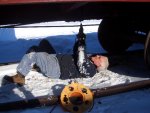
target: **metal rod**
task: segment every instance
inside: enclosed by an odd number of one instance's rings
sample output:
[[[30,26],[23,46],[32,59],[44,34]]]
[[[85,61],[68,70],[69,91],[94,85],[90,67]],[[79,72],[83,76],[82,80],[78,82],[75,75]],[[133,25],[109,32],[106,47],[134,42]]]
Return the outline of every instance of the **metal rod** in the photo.
[[[131,83],[122,84],[108,87],[97,89],[91,89],[94,94],[94,97],[96,98],[105,97],[103,96],[108,96],[121,93],[130,91],[139,89],[143,88],[150,87],[150,80],[141,80],[143,81],[139,81]]]
[[[22,25],[18,24],[20,25],[16,24],[18,25],[10,25],[0,26],[0,28],[45,28],[58,27],[80,27],[80,25]],[[82,26],[99,26],[99,24],[85,24]],[[35,24],[37,24],[36,22]]]
[[[34,107],[49,106],[56,105],[58,103],[59,99],[59,97],[55,96],[46,96],[42,97],[38,97],[33,99],[27,100],[22,100],[14,102],[0,103],[0,111],[6,111],[20,109],[32,108]]]

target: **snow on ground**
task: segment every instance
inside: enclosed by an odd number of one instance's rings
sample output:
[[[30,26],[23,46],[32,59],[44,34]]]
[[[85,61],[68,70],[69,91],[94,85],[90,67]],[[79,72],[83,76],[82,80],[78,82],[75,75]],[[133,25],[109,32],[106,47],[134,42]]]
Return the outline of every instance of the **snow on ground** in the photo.
[[[26,84],[22,87],[18,87],[18,86],[14,84],[10,84],[3,86],[1,86],[0,91],[0,101],[1,103],[11,101],[30,98],[33,98],[37,96],[47,95],[56,94],[54,95],[59,95],[64,85],[67,85],[70,80],[66,80],[52,79],[44,77],[43,75],[37,72],[31,71],[30,72],[26,77]],[[94,112],[103,113],[135,113],[133,112],[140,113],[149,113],[150,109],[149,107],[150,103],[150,89],[144,89],[142,90],[134,91],[117,95],[95,99],[94,106],[90,113],[96,113]],[[138,77],[132,76],[128,76],[134,74],[138,74],[140,71],[127,69],[127,65],[128,67],[130,65],[137,69],[136,64],[121,62],[123,63],[113,67],[108,70],[102,71],[91,78],[87,78],[75,79],[77,81],[91,88],[95,88],[100,87],[98,88],[109,86],[136,81],[141,80],[149,79],[149,76],[150,72],[145,68],[141,68],[142,70],[141,71],[145,71],[142,76],[136,76]],[[49,113],[52,108],[53,107],[45,107],[41,108],[37,108],[29,109],[14,111],[10,111],[7,113],[32,113],[30,112],[39,113]],[[0,81],[2,81],[3,75],[5,74],[5,69],[7,70],[6,71],[12,69],[11,73],[10,71],[10,76],[11,76],[16,73],[16,68],[17,64],[12,64],[14,65],[5,66],[1,66],[0,69]],[[62,113],[64,112],[59,105],[54,109],[55,110],[51,113]],[[123,74],[114,73],[114,72],[119,69],[121,72],[121,69]]]
[[[45,31],[45,27],[43,32],[42,30],[38,31],[37,28],[30,29],[30,33],[26,31],[29,28],[17,28],[14,35],[10,34],[10,38],[5,35],[8,33],[8,29],[2,30],[1,34],[4,33],[4,37],[0,39],[0,63],[14,62],[20,60],[27,49],[29,47],[32,45],[37,45],[41,38],[47,38],[57,50],[57,53],[63,53],[70,54],[72,51],[72,49],[76,36],[79,27],[72,27],[66,28],[65,26],[65,31],[57,27],[53,29],[51,27],[50,31]],[[94,77],[90,78],[74,79],[79,82],[91,88],[95,88],[100,87],[98,88],[109,86],[136,81],[148,79],[150,78],[150,71],[146,68],[144,64],[143,57],[141,56],[138,57],[133,55],[134,56],[123,56],[121,59],[116,57],[109,60],[117,62],[114,66],[109,68],[109,69],[96,74]],[[1,85],[0,90],[0,103],[17,100],[29,98],[33,98],[36,96],[56,94],[56,95],[60,94],[62,88],[67,85],[70,80],[63,80],[46,78],[41,74],[37,72],[31,71],[26,77],[26,83],[24,86],[20,87],[14,84],[8,84],[4,86]],[[90,113],[96,113],[94,112],[101,113],[150,113],[150,89],[144,89],[106,97],[95,99],[94,106]],[[87,32],[87,51],[90,53],[101,53],[105,52],[99,44],[97,38],[96,29],[91,27],[86,27],[90,30]],[[0,85],[2,82],[4,74],[11,76],[16,74],[16,68],[18,64],[13,64],[5,66],[0,66]],[[26,109],[24,110],[9,111],[6,113],[49,113],[53,107],[43,107],[41,108]],[[58,104],[55,109],[51,113],[65,113]],[[59,23],[66,26],[66,23],[62,22],[58,22],[48,25],[59,25]],[[54,36],[60,31],[60,36]],[[75,24],[80,25],[80,21]],[[92,21],[88,22],[84,22],[87,23],[94,22]],[[62,33],[68,31],[70,33]],[[69,25],[73,25],[70,22]],[[68,45],[65,48],[64,45]],[[27,36],[29,38],[26,40]],[[37,39],[30,39],[35,38]],[[75,31],[72,30],[75,29]],[[21,38],[15,38],[20,37]],[[2,112],[5,113],[7,112]]]
[[[127,82],[130,80],[128,78],[122,75],[123,76],[121,76],[116,73],[114,73],[110,71],[106,71],[98,73],[93,77],[91,78],[84,78],[70,79],[64,80],[56,79],[52,79],[45,77],[41,74],[37,72],[31,71],[26,77],[26,85],[24,86],[25,90],[30,91],[34,97],[39,96],[50,94],[52,95],[54,94],[58,95],[62,92],[60,92],[65,85],[68,85],[71,80],[74,81],[74,80],[78,81],[78,82],[83,84],[88,87],[93,89],[94,88],[99,88],[108,86],[115,85]],[[58,92],[53,92],[56,90],[53,88],[58,88]],[[18,86],[17,88],[12,89],[18,91]],[[2,78],[3,73],[0,78],[2,82]],[[14,70],[14,74],[16,73]],[[11,73],[10,77],[12,75]],[[5,89],[7,86],[5,87],[4,85]],[[9,101],[9,99],[6,100]],[[43,95],[42,93],[43,91]],[[22,96],[21,98],[23,98]]]

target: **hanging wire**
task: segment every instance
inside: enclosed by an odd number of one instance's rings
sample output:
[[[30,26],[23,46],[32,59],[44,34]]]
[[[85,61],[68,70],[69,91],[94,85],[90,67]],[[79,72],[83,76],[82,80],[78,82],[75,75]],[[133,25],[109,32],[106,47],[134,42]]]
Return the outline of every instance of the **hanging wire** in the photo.
[[[0,28],[39,28],[48,27],[46,28],[51,27],[79,27],[80,25],[81,24],[77,25],[56,25],[58,26],[52,25],[40,25],[42,26],[36,25],[12,25],[0,26]],[[99,24],[83,24],[83,26],[99,26]]]

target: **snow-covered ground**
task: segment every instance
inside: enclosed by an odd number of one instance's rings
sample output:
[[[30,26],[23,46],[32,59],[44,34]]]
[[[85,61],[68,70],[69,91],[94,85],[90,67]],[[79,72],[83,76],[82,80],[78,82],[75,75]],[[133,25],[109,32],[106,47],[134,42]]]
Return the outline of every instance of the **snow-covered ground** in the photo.
[[[43,27],[44,31],[40,30],[38,32],[37,28],[30,29],[28,32],[25,30],[29,28],[16,28],[19,30],[15,30],[15,37],[19,37],[8,41],[6,37],[0,39],[0,63],[3,63],[19,61],[29,46],[33,45],[37,45],[42,38],[47,38],[52,44],[56,49],[57,53],[61,53],[70,54],[72,53],[72,49],[79,27],[73,27],[61,30],[58,27],[54,29],[50,28],[50,33],[43,35],[48,28],[44,28]],[[136,81],[148,79],[150,78],[150,72],[145,66],[144,61],[142,55],[137,56],[135,55],[126,55],[120,58],[120,57],[113,56],[110,60],[116,62],[114,66],[109,68],[108,70],[102,71],[91,78],[75,79],[79,82],[90,88],[95,88],[100,87],[98,88],[109,86]],[[14,84],[10,84],[3,86],[1,84],[0,91],[0,103],[17,100],[36,97],[36,96],[56,94],[56,95],[60,94],[61,89],[66,85],[67,85],[70,80],[48,79],[41,74],[37,72],[31,71],[26,77],[26,83],[24,86],[20,87]],[[144,90],[139,90],[106,97],[99,98],[94,100],[94,106],[90,113],[96,113],[94,112],[101,113],[150,113],[150,89],[142,89]],[[97,40],[97,30],[98,26],[93,27],[87,27],[88,30],[84,32],[87,34],[87,51],[90,53],[103,53],[105,52],[99,44]],[[5,66],[0,66],[0,85],[5,74],[11,76],[16,74],[16,68],[19,63],[14,63],[16,64],[12,64]],[[14,110],[6,112],[8,113],[49,113],[53,107],[44,107],[40,108],[37,108],[21,110]],[[51,112],[54,113],[64,113],[64,112],[59,105]],[[60,30],[60,36],[56,36],[57,32],[55,32]],[[96,20],[95,23],[100,23],[100,20]],[[94,21],[87,21],[88,24]],[[58,25],[55,23],[49,25]],[[75,23],[79,25],[81,23],[77,22]],[[62,22],[62,25],[67,24]],[[6,29],[5,33],[9,32]],[[34,32],[35,36],[36,39],[34,39]],[[132,50],[135,47],[131,47]],[[66,34],[63,32],[67,32]],[[54,32],[51,31],[54,30]]]

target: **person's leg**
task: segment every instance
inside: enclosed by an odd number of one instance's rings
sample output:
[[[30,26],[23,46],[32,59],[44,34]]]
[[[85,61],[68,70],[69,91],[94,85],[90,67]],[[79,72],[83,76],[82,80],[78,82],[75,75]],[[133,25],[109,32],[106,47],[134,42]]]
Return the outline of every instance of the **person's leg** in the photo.
[[[30,52],[32,53],[25,54],[17,67],[17,74],[13,76],[4,75],[6,76],[4,76],[2,85],[4,85],[8,83],[16,83],[22,85],[25,83],[25,77],[32,68],[34,63],[35,63],[34,59],[35,61],[35,54],[34,56],[35,52]]]
[[[60,79],[64,80],[69,79],[78,78],[79,76],[79,72],[75,64],[73,56],[68,54],[65,55],[59,54],[56,56],[59,62],[61,73]]]
[[[42,74],[50,78],[57,78],[57,80],[60,76],[60,68],[58,60],[56,56],[52,54],[49,54],[45,52],[38,52],[40,53],[36,53],[36,60],[35,61],[37,66],[39,67]]]
[[[93,77],[96,73],[96,69],[94,64],[90,61],[89,57],[85,54],[85,62],[83,63],[83,67],[85,71],[85,73],[83,73],[83,76],[86,77]]]
[[[18,71],[17,74],[13,76],[11,76],[5,75],[3,79],[2,84],[3,85],[10,83],[15,83],[19,85],[21,85],[25,84],[25,76],[21,75]]]
[[[24,76],[26,76],[33,67],[36,62],[35,63],[36,57],[36,53],[34,52],[30,52],[32,53],[25,54],[17,67],[17,72],[18,72]]]
[[[86,53],[86,49],[85,51],[86,48],[84,44],[83,45],[79,45],[82,43],[78,41],[81,41],[79,40],[76,42],[75,43],[73,49],[73,54],[74,62],[77,67],[79,74],[80,72],[79,76],[80,75],[79,77],[91,77],[95,75],[96,74],[96,70],[94,65],[90,60]]]

